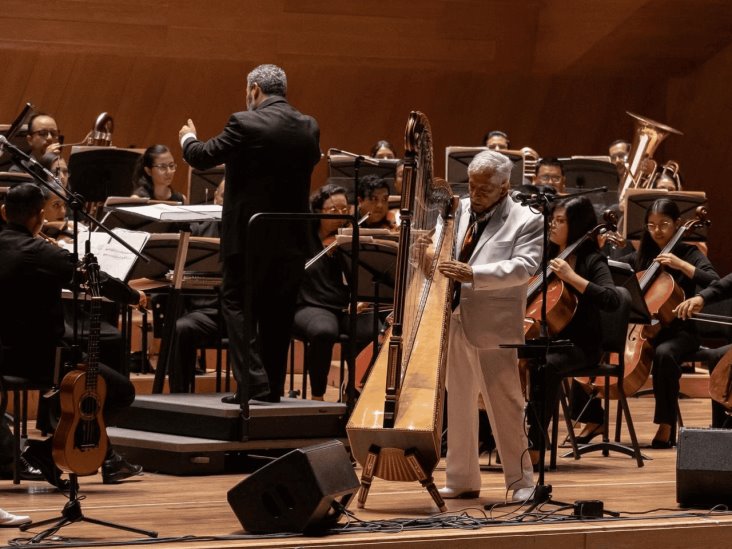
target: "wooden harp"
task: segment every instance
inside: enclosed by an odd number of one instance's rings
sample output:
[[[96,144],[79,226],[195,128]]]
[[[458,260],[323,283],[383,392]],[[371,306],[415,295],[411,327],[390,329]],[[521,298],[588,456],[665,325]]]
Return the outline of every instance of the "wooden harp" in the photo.
[[[433,178],[433,155],[430,123],[423,113],[412,111],[408,120],[405,135],[405,162],[401,209],[400,237],[395,281],[393,321],[348,423],[347,432],[352,453],[363,469],[358,505],[363,508],[373,476],[392,481],[418,481],[427,489],[439,508],[444,511],[445,505],[434,484],[432,474],[440,459],[448,330],[451,312],[452,282],[437,271],[437,264],[453,257],[454,223],[452,215],[457,204],[447,183]],[[432,242],[428,248],[422,244],[428,234]]]

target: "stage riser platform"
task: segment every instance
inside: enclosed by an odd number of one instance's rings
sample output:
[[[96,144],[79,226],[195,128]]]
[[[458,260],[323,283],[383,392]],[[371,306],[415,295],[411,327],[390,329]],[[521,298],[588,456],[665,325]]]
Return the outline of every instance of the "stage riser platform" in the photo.
[[[121,428],[222,441],[240,441],[268,439],[340,438],[345,436],[344,419],[346,412],[346,404],[285,398],[281,402],[250,406],[250,416],[248,420],[243,419],[239,406],[221,403],[222,394],[201,394],[138,395],[133,405],[123,412],[115,422],[115,426]]]

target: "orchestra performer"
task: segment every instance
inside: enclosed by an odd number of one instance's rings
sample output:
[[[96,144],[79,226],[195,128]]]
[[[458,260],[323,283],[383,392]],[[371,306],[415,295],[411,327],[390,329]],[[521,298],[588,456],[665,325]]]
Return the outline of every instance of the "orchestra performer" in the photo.
[[[39,187],[32,183],[21,183],[8,191],[1,211],[8,224],[0,233],[0,287],[5,289],[3,300],[5,310],[12,310],[13,314],[0,315],[0,338],[3,348],[2,373],[27,378],[37,383],[53,384],[56,348],[63,345],[61,338],[64,328],[61,288],[70,288],[75,265],[72,255],[67,251],[37,237],[44,220],[44,196]],[[135,388],[126,377],[100,363],[99,372],[107,384],[107,395],[104,405],[104,414],[108,424],[112,424],[113,414],[132,403],[135,395]],[[51,456],[51,438],[44,441],[30,440],[22,456],[30,465],[39,469],[50,483],[62,489],[67,489],[68,481],[62,480]],[[102,467],[102,478],[105,483],[115,483],[141,472],[141,467],[127,462],[110,448]],[[112,300],[131,304],[144,303],[146,297],[118,280],[101,273],[102,293]]]
[[[483,138],[483,145],[492,150],[500,151],[509,149],[510,143],[508,136],[504,131],[494,130],[486,133]]]
[[[133,197],[148,198],[155,200],[186,203],[186,196],[172,189],[172,183],[177,167],[171,152],[165,145],[157,144],[147,148],[136,164],[133,180]]]
[[[663,198],[653,202],[646,212],[645,218],[646,230],[641,238],[639,249],[619,259],[630,264],[637,272],[647,269],[654,261],[661,264],[666,272],[670,274],[686,295],[695,296],[699,288],[703,289],[719,278],[713,266],[704,254],[694,244],[678,242],[669,253],[661,253],[664,247],[670,242],[680,225],[680,212],[676,203],[669,199]],[[669,325],[663,326],[652,342],[655,349],[652,368],[653,390],[656,401],[653,421],[659,426],[652,442],[652,448],[672,448],[673,442],[670,438],[672,427],[677,422],[677,403],[683,358],[699,349],[700,342],[693,322],[677,318]]]
[[[538,184],[553,187],[559,195],[565,193],[566,180],[562,164],[557,158],[543,158],[538,162],[535,183]]]
[[[596,239],[586,239],[566,260],[556,257],[569,246],[580,240],[598,224],[592,203],[586,197],[576,197],[557,203],[552,213],[548,255],[551,259],[548,266],[551,273],[564,282],[566,287],[577,297],[577,309],[565,328],[554,336],[559,340],[568,340],[574,345],[568,348],[550,349],[547,353],[543,376],[544,402],[543,417],[538,407],[539,403],[532,400],[532,411],[528,415],[530,440],[533,446],[532,461],[537,461],[540,438],[545,436],[547,426],[554,413],[559,396],[559,390],[562,378],[575,370],[592,367],[598,364],[602,354],[601,347],[602,336],[600,321],[600,311],[612,312],[619,307],[620,300],[615,288],[606,257],[600,253]],[[602,414],[599,418],[593,417],[597,424],[602,423]],[[542,426],[538,421],[539,416],[545,418]]]
[[[379,140],[371,148],[369,156],[373,158],[382,159],[393,159],[397,158],[396,151],[395,147],[389,141],[385,140]]]
[[[699,312],[707,305],[732,297],[732,273],[730,273],[701,290],[697,294],[681,303],[675,310],[678,317],[683,320],[688,320],[692,318],[694,314]],[[728,415],[724,406],[716,401],[712,400],[712,428],[723,428],[727,422]],[[732,347],[732,345],[727,345],[716,349],[715,349],[709,362],[711,373],[722,358]]]
[[[533,473],[524,432],[524,403],[519,376],[516,350],[499,348],[500,344],[524,342],[523,320],[526,306],[526,292],[529,279],[539,266],[542,247],[542,218],[508,197],[512,162],[499,152],[485,151],[475,156],[468,168],[469,198],[462,199],[457,215],[456,259],[438,264],[439,272],[456,282],[453,314],[450,322],[446,385],[448,393],[448,445],[445,487],[439,491],[445,498],[473,498],[479,496],[481,481],[478,454],[478,396],[483,398],[502,461],[506,487],[516,499],[528,499],[533,491]]]
[[[293,332],[307,341],[306,359],[310,380],[312,400],[322,400],[325,393],[334,344],[338,341],[340,334],[349,334],[349,291],[344,282],[343,264],[339,255],[329,253],[316,260],[305,272],[298,296],[297,307],[294,318]],[[310,196],[311,211],[319,213],[348,214],[350,210],[345,188],[332,184],[326,184]],[[321,219],[310,233],[308,251],[313,257],[333,242],[338,229],[344,224],[344,220],[330,219]],[[355,352],[357,353],[371,341],[373,322],[372,314],[358,314]]]
[[[396,223],[393,215],[389,210],[389,196],[390,190],[387,180],[377,175],[372,174],[361,177],[359,181],[357,194],[359,210],[358,219],[367,214],[369,215],[368,219],[362,223],[361,227],[371,229],[387,229],[391,231],[397,230]]]
[[[247,76],[246,97],[247,111],[232,114],[222,133],[204,142],[199,140],[191,120],[180,129],[179,136],[185,160],[194,168],[207,169],[222,163],[226,165],[226,182],[222,224],[221,253],[223,261],[222,313],[226,322],[233,368],[240,394],[226,400],[241,403],[245,395],[254,399],[278,402],[283,391],[290,335],[286,327],[291,326],[304,263],[302,225],[289,222],[262,222],[253,229],[252,249],[246,249],[249,219],[258,212],[307,212],[311,173],[320,156],[318,124],[315,119],[296,110],[286,101],[287,83],[285,72],[274,64],[256,66]],[[254,281],[251,311],[245,311],[245,264],[252,261]],[[252,334],[257,334],[254,342],[244,342],[245,315],[253,327]],[[250,357],[244,357],[245,343],[250,343]]]

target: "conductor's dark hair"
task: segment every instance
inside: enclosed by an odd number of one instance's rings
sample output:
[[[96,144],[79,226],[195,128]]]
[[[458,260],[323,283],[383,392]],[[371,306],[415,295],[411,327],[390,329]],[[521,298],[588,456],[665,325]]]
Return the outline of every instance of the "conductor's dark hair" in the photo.
[[[565,175],[562,163],[555,157],[547,157],[545,158],[541,158],[537,164],[536,172],[538,175],[539,169],[543,166],[554,167],[558,167],[562,175]]]
[[[387,180],[374,174],[370,174],[360,178],[358,186],[357,196],[363,200],[371,198],[377,189],[386,189],[388,193],[390,190]]]
[[[39,186],[34,183],[25,182],[14,186],[9,189],[5,198],[5,211],[8,222],[22,225],[26,223],[33,215],[37,215],[43,207],[45,201],[44,196]]]
[[[334,195],[341,194],[346,195],[346,190],[344,187],[331,183],[322,186],[313,193],[310,198],[310,203],[311,211],[316,212],[321,212],[325,201]]]
[[[264,94],[269,95],[276,95],[286,97],[287,89],[287,78],[284,70],[278,66],[271,64],[262,64],[253,69],[247,76],[247,86],[249,87],[256,83]]]

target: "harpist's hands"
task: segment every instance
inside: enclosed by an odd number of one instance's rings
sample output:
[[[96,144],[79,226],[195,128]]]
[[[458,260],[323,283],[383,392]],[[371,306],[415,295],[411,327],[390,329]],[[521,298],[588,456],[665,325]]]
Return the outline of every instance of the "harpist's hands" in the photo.
[[[704,307],[704,299],[700,296],[696,296],[684,301],[676,307],[673,311],[677,316],[678,318],[686,320],[692,317],[694,313],[698,312]]]
[[[465,283],[473,283],[473,274],[472,267],[466,263],[453,260],[448,260],[438,264],[438,270],[446,277],[458,282]]]
[[[183,125],[179,131],[179,140],[187,133],[192,133],[195,135],[197,135],[196,129],[194,124],[192,120],[188,119],[186,124]]]

